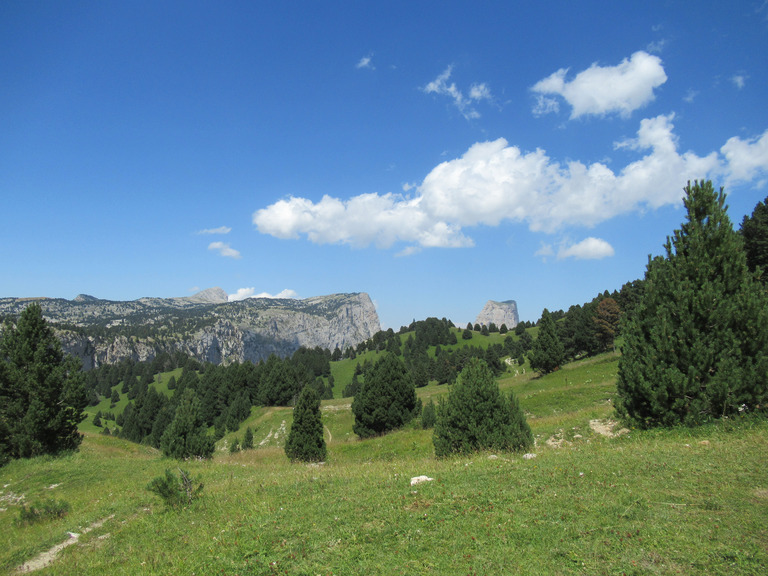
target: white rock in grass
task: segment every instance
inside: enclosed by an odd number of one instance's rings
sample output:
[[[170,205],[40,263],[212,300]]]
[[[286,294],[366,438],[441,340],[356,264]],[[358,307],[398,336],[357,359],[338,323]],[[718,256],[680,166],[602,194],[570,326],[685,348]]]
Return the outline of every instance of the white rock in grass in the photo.
[[[537,457],[535,453],[527,453],[523,455],[523,459],[529,460]]]
[[[424,482],[428,482],[433,481],[433,478],[431,478],[425,475],[415,477],[411,478],[410,485],[413,486]]]

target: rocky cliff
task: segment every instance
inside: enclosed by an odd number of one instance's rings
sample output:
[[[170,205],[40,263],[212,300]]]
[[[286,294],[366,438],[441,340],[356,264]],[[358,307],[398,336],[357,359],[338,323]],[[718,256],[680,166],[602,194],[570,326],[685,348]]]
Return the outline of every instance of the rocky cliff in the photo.
[[[478,315],[476,319],[475,323],[488,326],[493,323],[499,328],[505,323],[510,330],[517,326],[519,319],[516,301],[511,300],[500,302],[489,300]]]
[[[0,298],[0,315],[15,317],[33,300],[41,305],[44,317],[56,330],[65,351],[82,359],[85,370],[127,358],[140,361],[152,360],[163,351],[172,354],[178,351],[215,364],[263,360],[274,354],[288,356],[301,346],[344,350],[371,337],[381,329],[378,316],[369,296],[364,293],[340,294],[310,298],[302,300],[256,298],[228,303],[226,293],[220,289],[210,289],[191,297],[163,299],[147,298],[125,302],[108,301],[81,294],[73,300]]]

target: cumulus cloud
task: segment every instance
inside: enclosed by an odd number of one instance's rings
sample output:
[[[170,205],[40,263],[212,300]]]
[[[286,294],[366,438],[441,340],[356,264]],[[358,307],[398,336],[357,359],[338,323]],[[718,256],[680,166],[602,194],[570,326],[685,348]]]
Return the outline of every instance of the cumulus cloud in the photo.
[[[748,77],[742,74],[737,74],[732,77],[731,80],[735,87],[739,90],[743,89],[745,87],[746,81]]]
[[[423,248],[473,246],[473,239],[465,234],[465,229],[477,226],[497,226],[503,222],[525,223],[532,231],[553,233],[569,227],[591,227],[621,214],[681,203],[683,185],[689,180],[708,178],[747,182],[768,175],[768,131],[753,139],[730,138],[721,149],[702,156],[690,151],[680,152],[674,131],[673,114],[642,120],[635,137],[615,144],[616,148],[638,154],[636,159],[615,172],[603,162],[586,164],[576,160],[561,162],[550,158],[543,149],[526,152],[502,139],[473,144],[462,156],[438,164],[410,194],[363,194],[344,200],[325,195],[317,203],[307,198],[289,197],[255,212],[252,220],[259,232],[282,238],[305,237],[318,244],[346,244],[357,247],[373,245],[384,249],[401,242],[408,246],[399,254],[406,255]],[[607,255],[606,247],[591,241],[565,257],[591,252]]]
[[[221,256],[229,258],[238,259],[242,257],[239,251],[231,248],[229,244],[223,242],[217,241],[209,244],[208,248],[209,250],[218,251]]]
[[[609,243],[602,239],[589,237],[584,240],[576,244],[569,246],[564,246],[559,249],[557,256],[558,259],[572,258],[579,259],[600,259],[612,256],[614,255],[614,249]]]
[[[726,159],[729,169],[727,184],[751,181],[765,174],[768,163],[768,130],[760,136],[747,140],[743,140],[738,137],[732,137],[721,147],[720,151]]]
[[[232,231],[231,227],[221,226],[222,227],[207,229],[199,230],[196,234],[205,235],[215,235],[220,234],[225,235]]]
[[[559,109],[552,104],[552,95],[562,97],[572,108],[571,115],[572,119],[585,115],[603,116],[614,113],[627,117],[635,110],[647,104],[654,99],[654,90],[667,80],[660,58],[639,50],[628,59],[624,59],[619,65],[603,67],[594,64],[587,69],[578,73],[571,81],[565,80],[569,69],[561,69],[536,83],[531,90],[537,94],[537,102],[533,110],[534,114],[540,115],[547,112],[555,112]]]
[[[480,113],[476,109],[474,105],[479,102],[485,100],[492,100],[490,88],[484,83],[471,85],[469,92],[467,96],[458,88],[454,82],[449,82],[452,72],[452,66],[448,66],[437,78],[426,85],[422,89],[425,93],[446,96],[452,99],[455,106],[466,119],[475,119],[480,117]]]
[[[270,294],[266,292],[255,294],[255,287],[239,288],[235,293],[228,296],[228,301],[238,301],[250,298],[288,299],[294,299],[298,298],[298,294],[294,290],[286,289],[275,295]]]

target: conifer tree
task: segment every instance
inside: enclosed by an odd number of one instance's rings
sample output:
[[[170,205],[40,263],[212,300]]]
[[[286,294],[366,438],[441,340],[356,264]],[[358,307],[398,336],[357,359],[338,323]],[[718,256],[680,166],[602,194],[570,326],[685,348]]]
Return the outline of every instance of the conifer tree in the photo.
[[[242,444],[242,449],[245,450],[254,449],[254,438],[252,429],[249,427],[247,427],[244,436]]]
[[[200,401],[194,391],[190,389],[185,389],[181,397],[173,420],[167,427],[162,435],[160,443],[162,452],[167,456],[174,458],[181,459],[192,457],[208,458],[212,456],[215,446],[215,442],[213,438],[207,435],[207,428],[202,418]]]
[[[359,391],[355,396],[351,406],[355,421],[353,429],[358,436],[365,438],[383,434],[400,427],[407,423],[421,411],[421,405],[417,400],[413,378],[403,363],[393,354],[387,353],[370,368]]]
[[[751,271],[756,271],[759,266],[762,271],[761,280],[764,284],[768,284],[768,197],[766,200],[757,204],[753,212],[750,216],[744,216],[740,231],[744,240],[746,253],[747,265]]]
[[[502,395],[491,371],[484,361],[473,357],[467,363],[449,392],[447,400],[443,400],[438,404],[433,436],[436,457],[443,457],[453,453],[467,453],[487,449],[515,451],[525,449],[533,444],[533,437],[524,415],[513,395],[507,396]]]
[[[742,240],[734,230],[728,217],[723,190],[716,193],[710,181],[687,185],[684,202],[688,218],[665,244],[666,257],[649,258],[643,294],[622,330],[625,340],[619,366],[617,411],[630,422],[641,427],[699,424],[707,420],[764,408],[768,400],[768,301],[764,290],[747,267]]]
[[[59,341],[43,317],[40,305],[34,302],[23,311],[16,325],[7,322],[0,345],[0,466],[9,459],[29,457],[76,449],[83,440],[77,429],[78,424],[86,417],[83,411],[87,404],[87,395],[84,388],[84,380],[78,360],[63,353]]]
[[[291,461],[314,462],[324,461],[326,457],[326,446],[324,438],[322,418],[320,410],[320,398],[316,390],[311,386],[306,386],[301,393],[294,409],[294,419],[285,446],[285,453]]]
[[[557,327],[548,310],[545,308],[540,319],[538,336],[534,342],[529,357],[531,368],[543,374],[550,373],[559,367],[563,362],[565,358],[565,349],[559,337]]]

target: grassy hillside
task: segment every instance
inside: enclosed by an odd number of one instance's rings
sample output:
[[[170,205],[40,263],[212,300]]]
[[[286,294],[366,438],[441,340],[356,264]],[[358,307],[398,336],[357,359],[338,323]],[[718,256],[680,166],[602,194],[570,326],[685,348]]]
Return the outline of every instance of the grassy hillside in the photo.
[[[205,485],[201,498],[182,511],[166,510],[160,499],[144,488],[151,479],[179,466],[152,449],[88,431],[80,452],[56,459],[46,457],[13,462],[0,470],[0,525],[6,545],[0,548],[0,572],[8,573],[60,543],[72,541],[39,574],[633,574],[762,574],[768,564],[768,486],[764,469],[768,456],[768,422],[755,420],[727,421],[693,430],[619,432],[610,420],[617,368],[617,356],[610,354],[574,363],[545,378],[509,373],[500,380],[501,388],[515,390],[537,438],[536,456],[482,453],[465,458],[435,460],[429,432],[414,426],[380,438],[360,442],[353,434],[349,398],[322,402],[329,456],[325,465],[290,464],[281,448],[291,421],[291,408],[255,408],[238,433],[223,437],[212,460],[180,463]],[[33,503],[52,498],[69,502],[68,516],[27,525],[18,523],[20,502]],[[256,449],[230,455],[226,446],[248,426],[255,430]],[[423,399],[447,393],[448,387],[431,385],[417,391]],[[424,474],[434,480],[411,487],[410,478]]]

